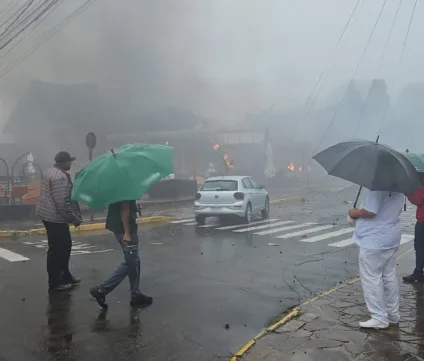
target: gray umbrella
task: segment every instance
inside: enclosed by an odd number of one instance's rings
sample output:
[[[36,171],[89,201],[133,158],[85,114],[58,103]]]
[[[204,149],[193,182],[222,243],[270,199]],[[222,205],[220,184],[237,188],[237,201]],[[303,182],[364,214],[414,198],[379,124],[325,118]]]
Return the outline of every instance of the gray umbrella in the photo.
[[[422,186],[420,177],[412,163],[402,154],[387,146],[373,142],[362,140],[342,142],[328,148],[317,154],[313,158],[331,175],[346,180],[371,190],[396,192],[403,193],[412,193]]]

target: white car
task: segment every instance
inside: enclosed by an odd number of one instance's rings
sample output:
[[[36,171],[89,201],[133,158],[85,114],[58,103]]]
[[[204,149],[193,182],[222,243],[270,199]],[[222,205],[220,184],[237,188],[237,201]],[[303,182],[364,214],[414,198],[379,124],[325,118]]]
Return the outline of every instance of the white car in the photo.
[[[269,196],[264,186],[261,185],[251,177],[247,176],[220,176],[208,178],[201,187],[196,195],[194,205],[194,210],[196,222],[200,225],[204,224],[207,217],[212,217],[227,218],[231,216],[235,216],[240,218],[246,223],[250,223],[254,216],[259,215],[265,220],[269,214]]]

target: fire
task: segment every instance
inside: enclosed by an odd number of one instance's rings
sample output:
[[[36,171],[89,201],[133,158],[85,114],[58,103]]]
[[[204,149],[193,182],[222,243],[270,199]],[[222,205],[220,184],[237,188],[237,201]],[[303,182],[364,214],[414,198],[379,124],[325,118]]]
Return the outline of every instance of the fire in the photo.
[[[224,161],[226,165],[227,168],[233,168],[233,164],[232,161],[230,161],[228,154],[224,154]]]
[[[295,165],[293,163],[289,163],[288,166],[288,168],[292,173],[295,169]]]

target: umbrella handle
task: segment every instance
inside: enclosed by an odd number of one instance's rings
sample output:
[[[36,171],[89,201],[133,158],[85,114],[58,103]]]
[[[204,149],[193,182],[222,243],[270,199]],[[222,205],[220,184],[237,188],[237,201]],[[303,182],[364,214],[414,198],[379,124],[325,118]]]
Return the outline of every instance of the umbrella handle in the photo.
[[[354,208],[356,208],[358,200],[359,200],[359,196],[360,196],[362,190],[362,186],[360,186],[359,190],[356,197],[353,207]]]

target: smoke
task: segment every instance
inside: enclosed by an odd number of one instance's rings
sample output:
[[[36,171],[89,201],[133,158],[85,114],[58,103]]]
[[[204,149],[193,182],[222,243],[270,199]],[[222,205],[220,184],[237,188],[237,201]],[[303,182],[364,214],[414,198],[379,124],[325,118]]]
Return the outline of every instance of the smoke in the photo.
[[[6,76],[0,79],[1,122],[7,121],[8,114],[32,79],[64,84],[87,83],[96,85],[98,92],[115,105],[115,110],[124,117],[168,106],[184,109],[226,125],[244,120],[247,114],[262,114],[271,108],[280,129],[294,128],[305,112],[304,103],[325,66],[355,5],[357,0],[292,1],[286,0],[257,1],[253,0],[176,1],[158,0],[96,0],[92,6]],[[347,38],[342,44],[323,80],[324,87],[301,131],[313,133],[319,140],[331,120],[336,106],[345,90],[337,87],[345,87],[351,78],[383,2],[364,2],[364,6]],[[370,84],[375,77],[383,79],[391,92],[392,79],[412,7],[406,3],[402,7],[379,71],[378,66],[398,2],[388,2],[382,18],[354,82]],[[63,1],[53,14],[27,36],[24,42],[3,59],[0,69],[11,64],[45,32],[87,0]],[[392,103],[399,92],[412,78],[416,82],[421,64],[422,47],[416,46],[420,34],[417,21],[412,28],[409,43],[393,96]],[[361,112],[355,105],[363,106],[369,86],[360,90],[362,101],[355,100],[350,107],[348,97],[330,133],[330,139],[352,136]],[[374,110],[370,107],[358,131],[361,136],[368,137],[367,117]],[[352,124],[348,128],[341,125],[345,113]],[[298,116],[280,116],[294,110]],[[337,97],[331,96],[332,89],[337,89]]]
[[[242,120],[246,113],[258,111],[276,104],[280,107],[298,102],[304,89],[303,79],[287,65],[287,54],[284,49],[297,35],[286,31],[293,26],[284,23],[291,18],[286,10],[288,2],[274,1],[260,2],[249,0],[199,2],[195,0],[172,2],[164,0],[126,0],[119,2],[107,0],[96,2],[85,12],[15,69],[2,84],[3,93],[7,92],[12,98],[19,95],[25,83],[33,79],[62,83],[88,82],[97,84],[103,91],[113,95],[118,102],[131,105],[141,110],[171,105],[187,109],[210,118],[225,120]],[[7,55],[7,63],[11,63],[46,31],[79,6],[84,0],[65,1],[56,11],[31,33],[23,45]]]

